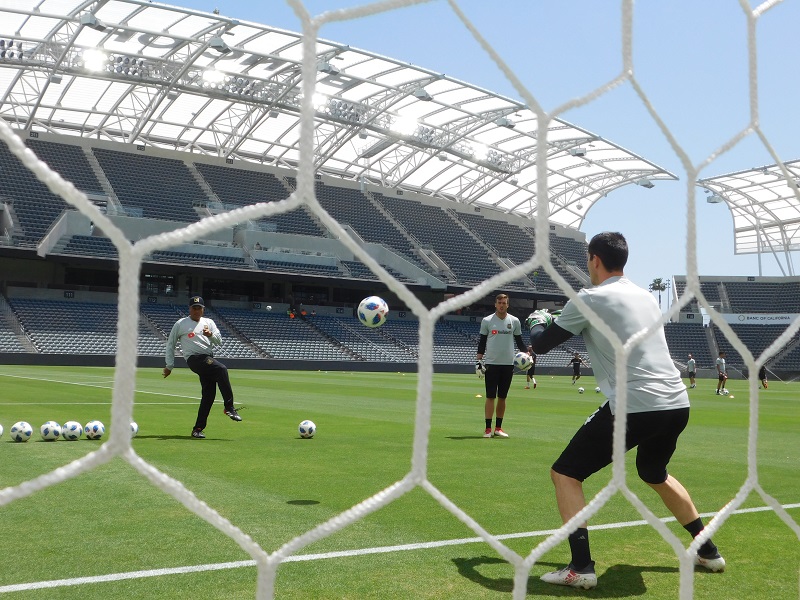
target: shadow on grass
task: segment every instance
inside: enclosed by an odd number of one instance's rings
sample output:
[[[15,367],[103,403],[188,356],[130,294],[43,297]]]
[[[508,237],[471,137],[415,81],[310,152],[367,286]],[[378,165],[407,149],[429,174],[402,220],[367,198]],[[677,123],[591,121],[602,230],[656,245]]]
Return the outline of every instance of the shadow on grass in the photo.
[[[299,499],[295,500],[290,500],[285,503],[292,505],[300,506],[313,505],[319,504],[320,502],[316,500],[304,499]]]
[[[679,569],[675,567],[649,567],[622,564],[611,566],[598,577],[598,587],[591,590],[585,590],[547,584],[539,580],[539,576],[531,575],[528,580],[527,593],[538,596],[608,598],[624,598],[644,595],[647,591],[642,575],[645,572],[670,573],[678,573]],[[513,589],[513,579],[509,577],[494,578],[483,575],[478,569],[483,565],[509,564],[504,560],[496,557],[481,556],[469,558],[454,558],[453,561],[462,576],[488,589],[500,592],[511,593]],[[544,566],[554,570],[563,568],[565,564],[538,562],[535,566]]]
[[[160,441],[173,440],[190,440],[195,443],[210,442],[230,442],[230,439],[225,439],[209,437],[202,439],[196,440],[187,434],[188,435],[138,435],[133,439],[138,440],[156,440]]]
[[[459,441],[466,440],[472,440],[485,439],[482,434],[477,435],[463,436],[446,436],[447,439]]]

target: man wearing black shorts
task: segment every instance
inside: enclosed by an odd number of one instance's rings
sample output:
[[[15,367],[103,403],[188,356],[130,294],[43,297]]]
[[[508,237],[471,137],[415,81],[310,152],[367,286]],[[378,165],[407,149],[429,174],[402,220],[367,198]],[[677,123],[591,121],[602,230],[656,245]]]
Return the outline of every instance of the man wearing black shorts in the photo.
[[[503,431],[502,424],[506,407],[506,398],[512,382],[514,369],[514,344],[515,340],[521,352],[527,352],[527,348],[521,334],[521,324],[518,318],[508,313],[509,299],[505,293],[496,296],[495,305],[496,311],[481,321],[479,344],[476,357],[476,372],[478,376],[485,379],[485,425],[484,438],[498,437],[507,438],[508,434]],[[495,413],[495,398],[497,402],[494,433],[491,428],[492,418]]]
[[[677,440],[687,424],[690,410],[687,390],[671,359],[662,326],[657,331],[641,340],[629,356],[627,366],[627,410],[626,449],[637,447],[636,465],[639,477],[656,492],[681,525],[695,538],[705,528],[688,491],[666,469],[676,448]],[[531,326],[531,346],[536,353],[546,353],[578,333],[584,338],[598,384],[608,399],[580,428],[550,470],[562,521],[566,523],[586,506],[582,481],[612,463],[613,423],[616,406],[616,354],[612,345],[570,300],[556,322],[547,311],[537,311]],[[635,285],[622,273],[628,257],[627,243],[621,234],[606,232],[594,236],[588,246],[588,270],[593,288],[581,290],[578,295],[624,343],[634,334],[647,328],[662,318],[660,309],[650,293]],[[569,537],[572,560],[566,568],[541,576],[546,583],[589,589],[598,585],[588,539],[588,524],[584,522]],[[698,548],[695,564],[715,572],[725,570],[725,561],[710,538]]]
[[[571,364],[573,368],[572,385],[581,377],[581,365],[588,366],[583,360],[578,352],[575,352],[573,357],[570,359],[569,364]]]

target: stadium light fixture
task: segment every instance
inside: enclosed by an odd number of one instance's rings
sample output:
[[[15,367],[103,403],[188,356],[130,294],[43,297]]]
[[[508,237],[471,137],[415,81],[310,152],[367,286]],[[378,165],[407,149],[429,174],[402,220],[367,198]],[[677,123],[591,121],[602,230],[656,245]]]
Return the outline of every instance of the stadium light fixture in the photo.
[[[654,187],[654,183],[648,178],[645,177],[637,180],[634,182],[638,185],[644,187],[648,189],[652,189]]]
[[[106,32],[109,28],[92,13],[86,13],[81,16],[79,21],[81,25],[86,26],[90,28],[100,32]]]
[[[717,204],[725,202],[724,198],[716,194],[711,194],[713,195],[708,196],[706,200],[708,204]]]
[[[340,71],[337,67],[332,64],[328,62],[320,62],[317,66],[318,73],[319,72],[331,75],[338,75]]]
[[[510,129],[514,129],[516,125],[513,121],[505,117],[499,117],[494,122],[496,125]]]
[[[586,148],[582,147],[575,147],[569,149],[569,153],[573,156],[579,157],[583,157],[585,156],[587,151]]]
[[[60,74],[52,73],[48,78],[49,82],[56,84],[61,84],[63,79],[61,75]]]
[[[390,126],[391,131],[397,134],[407,136],[414,134],[419,124],[417,120],[409,117],[399,117],[394,120]]]
[[[422,101],[430,101],[434,98],[423,88],[419,88],[413,91],[413,95],[418,99]]]
[[[82,66],[89,71],[95,72],[104,70],[108,60],[108,58],[106,54],[100,50],[92,48],[86,50],[82,52],[81,60]]]
[[[213,36],[209,41],[208,46],[212,49],[221,54],[227,54],[231,52],[231,49],[222,38],[218,36]]]

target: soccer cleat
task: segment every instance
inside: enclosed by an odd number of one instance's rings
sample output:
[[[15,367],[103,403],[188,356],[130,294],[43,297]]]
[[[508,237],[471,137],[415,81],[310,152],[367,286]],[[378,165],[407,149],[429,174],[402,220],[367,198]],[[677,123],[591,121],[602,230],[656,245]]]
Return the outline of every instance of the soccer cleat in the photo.
[[[501,428],[495,428],[493,436],[503,438],[509,438],[508,434],[504,432]]]
[[[575,570],[571,564],[563,569],[545,574],[541,576],[541,580],[546,583],[577,588],[590,589],[596,587],[597,583],[597,577],[594,570],[594,560],[586,567],[579,571]]]
[[[721,392],[718,390],[716,390],[715,395],[721,395]]]
[[[726,565],[724,558],[717,552],[715,552],[714,556],[707,557],[703,557],[698,554],[695,557],[695,565],[700,566],[712,572],[723,572]]]
[[[491,438],[492,436],[492,432],[491,428],[486,428],[483,437],[486,438]]]
[[[526,385],[524,389],[530,389],[530,386],[528,385]]]
[[[233,406],[224,408],[224,414],[230,418],[235,421],[242,421],[241,417]]]
[[[194,429],[190,435],[194,438],[201,439],[205,439],[205,436],[202,430],[196,429]]]
[[[691,384],[690,387],[690,389],[692,389],[696,388],[696,384]]]

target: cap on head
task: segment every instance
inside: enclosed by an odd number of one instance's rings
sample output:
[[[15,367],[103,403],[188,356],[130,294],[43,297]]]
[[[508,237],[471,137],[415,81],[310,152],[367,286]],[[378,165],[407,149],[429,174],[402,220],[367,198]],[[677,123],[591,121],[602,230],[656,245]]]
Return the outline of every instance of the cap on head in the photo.
[[[199,306],[204,307],[204,301],[202,297],[198,296],[192,296],[190,299],[189,306]]]

